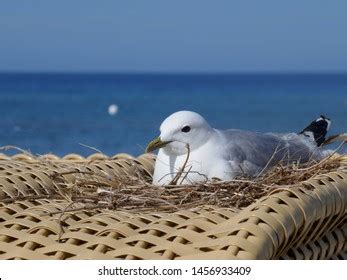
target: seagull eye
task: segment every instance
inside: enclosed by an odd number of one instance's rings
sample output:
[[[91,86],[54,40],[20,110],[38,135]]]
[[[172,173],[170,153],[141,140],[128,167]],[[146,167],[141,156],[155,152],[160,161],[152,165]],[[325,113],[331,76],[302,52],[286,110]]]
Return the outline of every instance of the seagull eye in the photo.
[[[190,126],[184,126],[181,130],[182,132],[187,133],[191,130]]]

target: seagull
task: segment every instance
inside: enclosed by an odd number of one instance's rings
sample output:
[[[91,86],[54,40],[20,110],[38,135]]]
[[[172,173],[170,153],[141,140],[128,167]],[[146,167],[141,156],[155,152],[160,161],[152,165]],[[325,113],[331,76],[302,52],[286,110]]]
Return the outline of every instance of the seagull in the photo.
[[[324,116],[321,116],[300,132],[283,134],[275,133],[260,133],[236,129],[220,130],[212,128],[200,114],[189,111],[178,111],[166,118],[160,126],[160,135],[148,144],[146,152],[151,152],[159,149],[155,165],[153,177],[153,184],[157,185],[180,184],[191,184],[216,178],[224,181],[231,180],[238,176],[256,177],[279,162],[289,164],[294,162],[303,163],[313,160],[319,161],[327,155],[320,147],[324,142],[326,134],[330,127],[332,121]]]

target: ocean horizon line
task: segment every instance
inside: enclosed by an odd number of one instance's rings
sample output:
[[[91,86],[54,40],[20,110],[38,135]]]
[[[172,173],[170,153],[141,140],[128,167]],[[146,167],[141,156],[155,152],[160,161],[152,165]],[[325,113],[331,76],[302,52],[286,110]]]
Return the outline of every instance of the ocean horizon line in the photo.
[[[224,71],[167,71],[53,71],[49,70],[45,71],[34,71],[0,70],[0,75],[117,75],[152,76],[205,76],[203,75],[210,76],[244,76],[248,75],[265,76],[271,75],[272,76],[294,76],[300,75],[304,76],[307,75],[311,76],[316,75],[347,75],[347,70],[343,71]]]

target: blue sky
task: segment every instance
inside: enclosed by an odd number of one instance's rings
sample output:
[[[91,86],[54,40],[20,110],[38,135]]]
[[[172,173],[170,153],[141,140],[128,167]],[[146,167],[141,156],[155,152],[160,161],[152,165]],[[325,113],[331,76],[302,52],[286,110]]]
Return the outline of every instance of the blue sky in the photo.
[[[347,15],[347,1],[294,0],[288,1],[231,0],[199,1],[192,0],[178,1],[153,0],[129,1],[106,0],[100,1],[76,0],[11,1],[0,2],[0,71],[104,71],[127,72],[208,72],[319,71],[347,71]]]

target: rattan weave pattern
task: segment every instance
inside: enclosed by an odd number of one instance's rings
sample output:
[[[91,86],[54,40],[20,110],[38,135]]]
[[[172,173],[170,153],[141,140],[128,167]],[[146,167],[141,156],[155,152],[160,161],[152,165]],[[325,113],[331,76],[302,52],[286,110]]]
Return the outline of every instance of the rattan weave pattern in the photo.
[[[36,159],[31,158],[29,155],[21,154],[14,156],[12,160],[0,154],[0,201],[7,201],[5,199],[18,198],[18,196],[41,195],[52,195],[58,192],[57,181],[52,179],[54,173],[74,170],[84,172],[89,172],[111,176],[137,175],[142,176],[152,176],[154,159],[153,155],[147,154],[139,157],[135,159],[123,154],[117,155],[110,159],[105,158],[105,156],[100,154],[95,154],[85,159],[77,155],[67,155],[62,160],[52,155],[46,156]],[[73,183],[76,179],[76,174],[64,174],[60,183],[66,184]]]
[[[0,246],[0,259],[347,259],[347,180],[346,161],[343,160],[341,169],[331,173],[317,176],[296,187],[276,190],[272,194],[241,210],[209,206],[188,210],[182,210],[172,213],[141,213],[141,209],[136,213],[103,209],[83,210],[84,203],[69,204],[67,200],[56,199],[51,195],[58,191],[56,183],[52,178],[52,171],[59,172],[73,168],[80,170],[90,170],[116,175],[122,174],[147,176],[153,172],[154,156],[146,154],[135,159],[123,154],[110,159],[98,153],[87,158],[72,154],[62,158],[51,155],[33,159],[30,155],[20,154],[13,157],[0,155]],[[17,199],[21,195],[43,195],[40,199],[21,201]],[[75,174],[65,174],[62,183],[68,184],[76,179]],[[63,212],[70,207],[83,209],[75,212]]]

